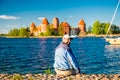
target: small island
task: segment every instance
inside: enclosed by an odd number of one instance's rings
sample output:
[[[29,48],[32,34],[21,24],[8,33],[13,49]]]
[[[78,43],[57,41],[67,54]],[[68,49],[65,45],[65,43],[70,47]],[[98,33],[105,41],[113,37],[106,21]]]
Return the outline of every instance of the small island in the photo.
[[[4,36],[8,38],[57,38],[63,36],[64,34],[68,34],[72,36],[73,35],[80,37],[104,37],[107,32],[107,31],[109,27],[110,23],[101,22],[97,20],[94,22],[92,26],[89,26],[86,30],[86,24],[84,20],[82,19],[81,18],[79,22],[78,23],[78,27],[74,27],[72,26],[67,22],[61,22],[60,24],[59,18],[55,17],[54,16],[52,23],[48,23],[50,22],[46,19],[48,18],[44,18],[41,23],[40,25],[35,25],[35,23],[33,22],[29,25],[31,26],[24,28],[26,27],[22,27],[19,29],[16,28],[9,30],[8,34],[2,34],[1,32],[0,36]],[[117,26],[114,24],[112,24],[111,29],[109,32],[110,36],[112,34],[114,36],[119,36],[120,32],[120,30],[119,26]]]

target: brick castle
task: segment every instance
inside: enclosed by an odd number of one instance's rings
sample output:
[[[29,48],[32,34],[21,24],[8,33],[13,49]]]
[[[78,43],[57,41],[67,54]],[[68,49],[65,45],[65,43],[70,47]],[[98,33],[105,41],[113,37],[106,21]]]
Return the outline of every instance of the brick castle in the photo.
[[[40,25],[36,26],[34,22],[31,23],[30,28],[30,34],[36,36],[37,36],[41,33],[42,33],[46,32],[47,28],[48,25],[52,25],[49,27],[55,30],[54,31],[58,32],[59,23],[59,19],[56,17],[54,17],[52,23],[50,24],[47,19],[48,18],[44,18],[41,23]],[[73,28],[66,22],[61,22],[61,25],[63,30],[63,34],[79,35],[86,35],[86,25],[83,19],[81,19],[78,24],[78,27],[77,28]],[[74,32],[74,34],[70,33],[73,32]]]

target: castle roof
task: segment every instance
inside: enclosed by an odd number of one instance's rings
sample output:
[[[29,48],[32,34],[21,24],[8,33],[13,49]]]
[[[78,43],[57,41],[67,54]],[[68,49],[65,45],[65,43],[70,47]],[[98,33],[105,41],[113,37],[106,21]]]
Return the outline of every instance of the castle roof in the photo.
[[[85,23],[83,19],[82,18],[78,24],[79,25],[85,25]]]
[[[62,22],[62,26],[65,27],[70,27],[70,25],[66,22]]]
[[[58,21],[58,19],[59,18],[55,17],[53,19],[54,22],[55,20]]]
[[[35,27],[35,23],[33,21],[32,24],[31,23],[30,27]]]
[[[44,18],[42,21],[42,24],[44,24],[48,25],[49,23],[47,19],[48,18]]]

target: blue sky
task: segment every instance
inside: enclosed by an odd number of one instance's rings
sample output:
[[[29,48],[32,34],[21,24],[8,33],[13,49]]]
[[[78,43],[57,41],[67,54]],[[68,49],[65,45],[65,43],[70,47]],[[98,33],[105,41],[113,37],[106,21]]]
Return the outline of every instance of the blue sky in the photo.
[[[61,22],[65,21],[69,23],[72,27],[78,27],[78,21],[79,23],[80,19],[84,19],[87,28],[93,24],[96,20],[99,20],[101,22],[111,22],[112,17],[115,10],[116,6],[118,2],[118,0],[0,0],[0,33],[7,33],[10,29],[14,28],[27,27],[33,22],[35,22],[35,25],[40,25],[43,18],[46,17],[48,20],[50,24],[55,16],[56,17],[60,19],[58,20]],[[120,6],[119,6],[115,19],[114,18],[113,24],[115,24],[118,26],[120,26]]]

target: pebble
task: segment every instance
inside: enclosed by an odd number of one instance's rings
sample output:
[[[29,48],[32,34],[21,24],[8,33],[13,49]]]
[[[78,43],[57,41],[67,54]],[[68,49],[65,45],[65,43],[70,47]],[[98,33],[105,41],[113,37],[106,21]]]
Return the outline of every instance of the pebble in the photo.
[[[19,74],[0,74],[0,80],[120,80],[120,74],[111,74],[107,75],[103,74],[81,74],[78,76],[73,75],[69,76],[61,77],[57,77],[56,75],[52,74],[23,74],[25,75]]]

